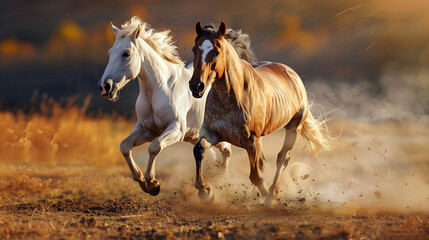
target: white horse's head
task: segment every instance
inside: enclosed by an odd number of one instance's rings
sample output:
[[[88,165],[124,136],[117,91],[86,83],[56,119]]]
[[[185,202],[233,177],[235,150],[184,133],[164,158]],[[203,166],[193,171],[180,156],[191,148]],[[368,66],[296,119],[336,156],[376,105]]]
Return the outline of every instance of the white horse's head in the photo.
[[[118,99],[118,92],[129,82],[137,77],[141,68],[142,59],[137,48],[138,40],[141,30],[140,25],[132,32],[122,30],[116,27],[112,23],[112,27],[116,37],[116,40],[112,48],[108,51],[109,57],[109,61],[106,67],[103,75],[99,82],[99,86],[102,96],[110,100],[114,101]]]

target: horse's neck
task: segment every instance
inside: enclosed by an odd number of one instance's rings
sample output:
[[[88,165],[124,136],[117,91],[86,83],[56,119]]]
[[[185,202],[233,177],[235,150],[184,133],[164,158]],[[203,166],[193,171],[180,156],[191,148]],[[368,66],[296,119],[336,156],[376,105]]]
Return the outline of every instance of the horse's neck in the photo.
[[[218,95],[218,98],[223,101],[225,106],[229,106],[231,102],[236,106],[242,104],[243,97],[244,91],[243,87],[244,85],[244,67],[242,62],[238,55],[229,43],[227,43],[228,45],[225,44],[225,59],[226,63],[225,67],[225,71],[221,79],[219,79],[213,83],[213,87]]]
[[[176,74],[180,73],[179,68],[184,68],[183,66],[178,64],[174,64],[168,61],[163,58],[150,47],[143,39],[139,39],[139,54],[143,60],[141,66],[141,70],[139,76],[140,91],[152,91],[161,89],[169,84],[169,82],[178,80],[179,78]]]

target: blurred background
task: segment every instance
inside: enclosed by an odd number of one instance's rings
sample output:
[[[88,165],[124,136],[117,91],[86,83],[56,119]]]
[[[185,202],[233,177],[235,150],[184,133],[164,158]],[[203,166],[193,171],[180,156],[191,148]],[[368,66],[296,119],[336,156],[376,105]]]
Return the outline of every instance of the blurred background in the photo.
[[[194,28],[196,22],[219,24],[223,20],[229,27],[242,30],[250,35],[253,48],[259,60],[281,61],[295,69],[302,78],[313,99],[327,110],[342,109],[340,116],[361,117],[366,119],[403,118],[429,113],[428,79],[429,61],[429,2],[425,0],[414,0],[405,2],[400,0],[359,0],[337,1],[315,0],[308,1],[292,0],[243,1],[233,0],[205,1],[143,0],[95,0],[91,1],[75,0],[64,1],[44,0],[32,1],[17,0],[0,2],[0,107],[6,110],[25,109],[32,105],[37,107],[40,101],[47,98],[58,100],[72,96],[81,104],[87,96],[91,96],[88,105],[89,112],[100,111],[106,113],[115,112],[127,115],[132,113],[137,93],[137,80],[123,90],[121,102],[112,103],[100,97],[97,83],[103,72],[108,60],[107,52],[114,42],[110,21],[119,26],[136,14],[158,30],[170,29],[178,48],[181,58],[188,63],[193,59],[191,49],[195,35]],[[400,111],[381,116],[374,112],[386,108],[399,108]],[[369,105],[377,106],[376,110],[362,110]]]

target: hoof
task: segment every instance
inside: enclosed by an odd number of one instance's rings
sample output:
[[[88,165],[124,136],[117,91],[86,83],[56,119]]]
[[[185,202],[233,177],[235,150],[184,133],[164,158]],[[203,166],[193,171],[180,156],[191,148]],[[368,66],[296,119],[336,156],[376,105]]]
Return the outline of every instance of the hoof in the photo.
[[[141,189],[146,193],[148,193],[148,189],[147,188],[144,180],[139,180],[138,182],[140,186]]]
[[[273,198],[269,196],[269,197],[266,198],[265,201],[264,205],[267,207],[272,207],[276,205],[277,203],[277,201]]]
[[[152,181],[146,181],[147,189],[149,194],[153,196],[157,196],[160,192],[160,185],[158,180],[154,179],[150,180]]]
[[[215,196],[211,189],[207,187],[207,188],[200,189],[198,194],[199,195],[200,201],[204,204],[212,204],[214,202]]]
[[[149,190],[149,194],[153,196],[157,196],[160,192],[160,184],[157,184],[150,192]]]

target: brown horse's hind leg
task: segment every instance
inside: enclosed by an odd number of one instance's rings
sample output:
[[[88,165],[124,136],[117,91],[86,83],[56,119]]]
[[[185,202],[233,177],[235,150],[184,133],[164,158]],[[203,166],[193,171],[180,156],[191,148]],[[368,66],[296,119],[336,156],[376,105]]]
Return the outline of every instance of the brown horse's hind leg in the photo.
[[[260,191],[262,196],[264,197],[268,195],[268,191],[266,189],[262,175],[263,167],[263,166],[265,159],[262,152],[262,146],[261,142],[259,138],[253,136],[253,140],[250,145],[250,146],[246,148],[248,154],[250,166],[251,167],[250,171],[250,175],[249,178],[254,185],[258,187]]]
[[[296,140],[297,134],[297,129],[302,119],[302,111],[299,111],[291,120],[285,127],[286,131],[286,135],[285,137],[283,146],[281,150],[278,154],[277,161],[277,168],[273,183],[269,190],[269,194],[265,202],[266,205],[271,205],[272,203],[277,197],[279,190],[279,183],[280,177],[283,171],[287,166],[290,159],[290,152]]]

